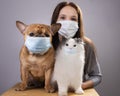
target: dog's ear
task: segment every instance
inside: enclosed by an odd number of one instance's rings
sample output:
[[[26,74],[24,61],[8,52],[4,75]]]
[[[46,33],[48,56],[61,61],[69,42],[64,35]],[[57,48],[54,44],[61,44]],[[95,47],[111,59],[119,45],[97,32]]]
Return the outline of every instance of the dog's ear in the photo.
[[[24,31],[27,26],[27,25],[20,21],[16,21],[16,25],[18,29],[19,29],[22,34],[24,34]]]
[[[53,35],[57,32],[59,32],[57,31],[61,28],[61,24],[59,23],[55,23],[57,24],[52,24],[51,27],[51,31],[53,32],[52,36]]]

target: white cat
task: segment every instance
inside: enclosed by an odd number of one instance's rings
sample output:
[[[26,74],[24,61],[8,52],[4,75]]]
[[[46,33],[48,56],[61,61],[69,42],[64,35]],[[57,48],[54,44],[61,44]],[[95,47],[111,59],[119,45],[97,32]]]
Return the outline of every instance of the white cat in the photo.
[[[60,47],[59,48],[57,51],[56,55],[56,59],[53,75],[53,79],[57,81],[58,87],[58,92],[59,96],[67,96],[67,94],[68,88],[72,87],[75,91],[75,93],[79,94],[83,94],[84,92],[82,88],[81,87],[82,82],[83,74],[85,59],[85,53],[84,44],[82,40],[80,39],[76,39],[78,38],[74,39],[71,38],[69,39]]]

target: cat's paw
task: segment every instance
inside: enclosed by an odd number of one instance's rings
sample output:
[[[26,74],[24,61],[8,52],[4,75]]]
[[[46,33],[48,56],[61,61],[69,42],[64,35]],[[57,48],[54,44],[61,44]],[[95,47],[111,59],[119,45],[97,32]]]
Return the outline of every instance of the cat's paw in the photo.
[[[82,88],[78,88],[75,92],[77,94],[83,94],[84,92]]]
[[[58,96],[68,96],[67,92],[61,92],[63,93],[59,93]]]

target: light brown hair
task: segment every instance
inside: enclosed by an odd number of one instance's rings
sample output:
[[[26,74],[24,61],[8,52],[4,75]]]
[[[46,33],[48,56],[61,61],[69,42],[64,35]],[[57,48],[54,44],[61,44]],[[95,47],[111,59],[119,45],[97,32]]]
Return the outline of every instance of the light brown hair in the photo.
[[[72,38],[79,38],[83,39],[85,43],[86,43],[92,47],[93,47],[93,48],[95,52],[95,48],[93,43],[90,39],[85,36],[84,35],[84,30],[83,23],[82,12],[79,6],[72,2],[62,2],[58,4],[55,8],[52,15],[51,21],[51,25],[57,22],[58,17],[60,12],[62,8],[66,6],[70,6],[74,8],[76,10],[78,17],[78,24],[79,28],[74,37]],[[52,42],[55,49],[57,49],[58,46],[60,42],[59,40],[58,33],[56,33],[53,37],[53,41]]]
[[[53,14],[52,15],[51,24],[57,23],[56,22],[57,20],[60,12],[62,8],[66,6],[70,6],[74,8],[75,8],[76,12],[77,10],[78,18],[78,24],[79,28],[74,37],[81,38],[83,38],[84,34],[83,26],[82,15],[81,9],[75,4],[72,2],[62,2],[58,4],[54,10]],[[55,49],[58,47],[59,43],[58,33],[54,36],[53,37],[53,45]]]

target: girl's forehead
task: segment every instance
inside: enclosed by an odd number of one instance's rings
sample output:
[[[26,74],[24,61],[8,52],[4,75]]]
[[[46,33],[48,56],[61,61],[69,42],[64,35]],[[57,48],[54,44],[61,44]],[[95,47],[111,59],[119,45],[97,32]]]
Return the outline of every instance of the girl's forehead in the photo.
[[[76,9],[71,6],[66,6],[62,8],[59,14],[60,15],[73,16],[78,17],[78,15]]]

